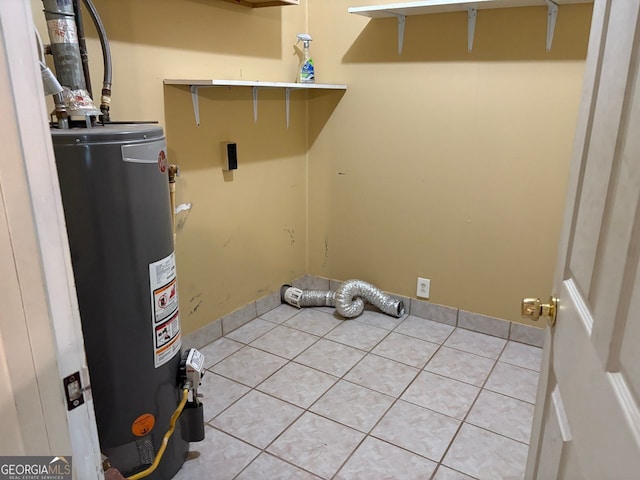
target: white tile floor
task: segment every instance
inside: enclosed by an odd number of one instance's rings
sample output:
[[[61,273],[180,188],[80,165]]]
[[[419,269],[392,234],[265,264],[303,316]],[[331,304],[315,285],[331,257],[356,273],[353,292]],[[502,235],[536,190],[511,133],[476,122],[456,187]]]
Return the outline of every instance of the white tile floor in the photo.
[[[410,316],[397,319],[369,310],[355,320],[342,321],[326,308],[298,310],[282,305],[202,349],[208,370],[202,384],[206,429],[206,440],[190,445],[200,456],[185,463],[175,479],[343,479],[378,479],[491,480],[523,478],[541,357],[541,349]]]

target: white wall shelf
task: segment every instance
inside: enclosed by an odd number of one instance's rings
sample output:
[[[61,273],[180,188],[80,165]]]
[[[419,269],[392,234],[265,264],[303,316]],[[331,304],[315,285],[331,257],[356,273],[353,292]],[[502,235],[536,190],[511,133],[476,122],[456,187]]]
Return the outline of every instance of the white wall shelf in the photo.
[[[280,89],[284,89],[285,95],[286,125],[289,129],[290,111],[290,94],[292,90],[346,90],[348,85],[338,84],[305,84],[299,83],[231,80],[206,79],[206,80],[183,79],[164,79],[164,85],[188,85],[191,91],[194,114],[197,126],[200,126],[199,100],[198,91],[201,88],[218,87],[248,87],[252,88],[254,122],[257,122],[258,114],[258,90],[262,88]]]
[[[592,3],[594,0],[477,0],[473,1],[465,0],[426,0],[420,1],[386,4],[358,7],[352,7],[348,9],[349,13],[360,15],[372,18],[398,18],[398,53],[401,54],[403,49],[404,33],[406,16],[431,14],[461,11],[466,11],[468,20],[468,51],[472,52],[477,13],[478,9],[490,9],[535,6],[547,6],[548,14],[546,47],[549,52],[552,44],[558,10],[558,5],[564,4]]]
[[[261,7],[286,6],[291,5],[299,5],[299,0],[225,0],[225,1],[245,6],[254,8]]]

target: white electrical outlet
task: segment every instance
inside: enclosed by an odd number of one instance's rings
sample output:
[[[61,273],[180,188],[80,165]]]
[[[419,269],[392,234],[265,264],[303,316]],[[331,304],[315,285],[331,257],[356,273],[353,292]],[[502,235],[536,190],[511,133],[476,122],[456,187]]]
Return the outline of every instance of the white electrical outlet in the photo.
[[[417,281],[417,285],[416,296],[423,298],[430,298],[430,279],[418,277]]]

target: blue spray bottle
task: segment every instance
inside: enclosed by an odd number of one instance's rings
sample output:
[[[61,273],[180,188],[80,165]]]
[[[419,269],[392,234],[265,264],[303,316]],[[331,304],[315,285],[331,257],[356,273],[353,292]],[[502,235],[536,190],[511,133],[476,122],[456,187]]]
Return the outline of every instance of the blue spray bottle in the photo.
[[[310,42],[312,39],[310,35],[306,34],[297,34],[298,41],[296,43],[302,41],[304,47],[303,56],[303,60],[300,68],[298,80],[299,83],[315,83],[315,71],[313,59],[311,57],[309,49]]]

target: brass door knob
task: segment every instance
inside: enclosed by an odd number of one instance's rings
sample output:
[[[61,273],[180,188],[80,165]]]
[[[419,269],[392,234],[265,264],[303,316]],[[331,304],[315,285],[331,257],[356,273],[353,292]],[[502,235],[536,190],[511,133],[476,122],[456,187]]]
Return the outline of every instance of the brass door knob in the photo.
[[[549,303],[543,304],[539,298],[526,298],[522,299],[521,308],[521,314],[522,318],[527,318],[536,322],[541,317],[546,317],[548,325],[552,327],[555,325],[557,310],[557,306],[558,300],[554,297],[550,297]]]

